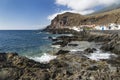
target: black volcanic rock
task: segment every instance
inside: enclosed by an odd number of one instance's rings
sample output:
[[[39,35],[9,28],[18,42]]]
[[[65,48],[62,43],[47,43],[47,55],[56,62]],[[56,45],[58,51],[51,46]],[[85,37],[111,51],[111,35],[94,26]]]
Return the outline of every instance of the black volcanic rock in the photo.
[[[86,48],[88,49],[83,50],[88,53],[92,53],[97,50],[94,48]]]
[[[37,62],[34,61],[25,57],[22,57],[20,56],[16,53],[0,53],[0,80],[37,80],[42,79],[46,80],[46,78],[49,78],[49,72],[44,70],[45,69],[49,68],[49,65],[48,64],[44,64]]]
[[[108,62],[102,61],[97,61],[91,60],[86,57],[81,56],[82,54],[81,52],[81,55],[70,54],[66,52],[64,53],[66,54],[59,54],[56,59],[52,60],[48,63],[45,64],[37,62],[34,61],[25,57],[22,57],[15,53],[0,53],[0,59],[1,57],[0,64],[0,80],[78,80],[76,79],[81,80],[79,79],[84,80],[85,78],[85,80],[89,79],[90,80],[101,80],[101,76],[103,80],[110,80],[112,77],[115,80],[119,80],[120,76],[119,78],[120,71],[119,67],[120,65],[117,65],[119,62],[117,58],[115,65],[116,63],[117,67],[115,70],[110,69],[107,62],[111,63],[113,61],[106,61]],[[62,52],[64,52],[63,50]]]
[[[56,55],[63,54],[63,55],[70,52],[71,51],[63,50],[59,50],[56,54]]]

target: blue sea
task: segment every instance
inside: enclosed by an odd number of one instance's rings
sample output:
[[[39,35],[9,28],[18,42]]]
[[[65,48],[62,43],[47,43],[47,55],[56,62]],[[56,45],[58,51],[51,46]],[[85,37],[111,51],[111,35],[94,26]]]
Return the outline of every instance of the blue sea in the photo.
[[[19,54],[19,55],[26,56],[40,56],[44,54],[45,53],[46,53],[52,52],[53,48],[52,50],[51,45],[52,41],[49,39],[48,38],[49,36],[53,37],[58,35],[55,35],[44,32],[42,32],[38,30],[1,30],[0,33],[0,52],[15,52]]]
[[[62,36],[58,34],[51,34],[46,32],[42,32],[39,30],[0,30],[0,50],[1,54],[3,52],[15,52],[22,56],[25,56],[36,61],[41,62],[48,62],[53,59],[57,57],[51,54],[52,53],[56,53],[54,52],[58,50],[58,49],[51,47],[52,45],[52,40],[47,37],[53,37]],[[108,59],[110,57],[111,53],[109,52],[104,52],[99,49],[99,45],[96,44],[98,43],[90,42],[82,41],[80,42],[79,43],[79,44],[81,47],[78,46],[78,47],[79,48],[75,47],[70,50],[72,50],[76,51],[80,49],[80,50],[84,47],[89,47],[87,46],[88,44],[90,48],[92,46],[94,47],[92,48],[97,48],[97,51],[94,53],[86,56],[89,57],[91,59],[95,60],[104,59]],[[61,34],[64,35],[68,35],[66,34]],[[114,55],[113,53],[112,55]]]

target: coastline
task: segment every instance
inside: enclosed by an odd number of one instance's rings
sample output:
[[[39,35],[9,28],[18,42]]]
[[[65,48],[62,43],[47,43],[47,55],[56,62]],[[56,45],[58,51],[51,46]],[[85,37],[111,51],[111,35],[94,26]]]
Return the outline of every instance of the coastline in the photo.
[[[84,35],[80,35],[84,33],[73,32],[75,33],[71,36],[60,36],[51,40],[53,40],[53,45],[61,45],[62,48],[68,45],[70,46],[74,46],[75,47],[79,45],[75,44],[69,44],[70,42],[75,41],[85,41],[98,43],[99,41],[102,46],[99,48],[105,51],[109,51],[117,55],[117,57],[113,56],[109,56],[112,58],[107,59],[103,59],[96,61],[97,60],[92,60],[84,55],[85,54],[92,54],[97,49],[91,49],[93,48],[89,47],[83,51],[79,51],[73,52],[73,54],[68,50],[61,50],[61,47],[60,50],[56,53],[53,54],[58,57],[52,60],[48,63],[42,63],[36,62],[28,58],[19,56],[17,53],[1,53],[0,56],[0,65],[1,63],[0,70],[1,70],[0,75],[0,79],[3,80],[22,80],[26,79],[35,80],[51,80],[49,79],[58,80],[74,80],[78,79],[85,80],[87,79],[92,80],[99,80],[103,79],[108,80],[119,80],[120,78],[120,62],[119,57],[120,59],[120,54],[119,48],[120,50],[120,43],[119,45],[120,38],[119,31],[90,31]],[[58,30],[53,30],[57,33],[60,33],[56,31]]]

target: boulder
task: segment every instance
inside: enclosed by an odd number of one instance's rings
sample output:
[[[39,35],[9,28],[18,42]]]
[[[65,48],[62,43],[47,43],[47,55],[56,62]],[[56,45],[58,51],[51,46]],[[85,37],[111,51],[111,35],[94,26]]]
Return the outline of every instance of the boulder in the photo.
[[[63,55],[70,52],[71,51],[63,50],[59,50],[56,54],[56,55],[63,54]]]
[[[98,49],[92,48],[88,48],[84,50],[84,51],[88,53],[92,53]]]
[[[68,46],[74,46],[75,47],[79,45],[77,44],[68,44]]]

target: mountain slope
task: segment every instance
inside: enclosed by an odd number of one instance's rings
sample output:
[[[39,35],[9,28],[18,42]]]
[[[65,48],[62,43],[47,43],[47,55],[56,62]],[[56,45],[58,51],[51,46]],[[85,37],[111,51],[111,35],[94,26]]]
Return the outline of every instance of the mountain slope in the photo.
[[[88,25],[92,24],[99,25],[106,25],[110,23],[114,23],[119,24],[120,22],[120,9],[116,9],[111,11],[95,14],[89,15],[84,16],[79,14],[73,13],[68,12],[60,15],[57,15],[51,22],[51,23],[47,28],[47,29],[64,28],[67,26],[68,27],[69,26],[70,27],[84,25]]]

